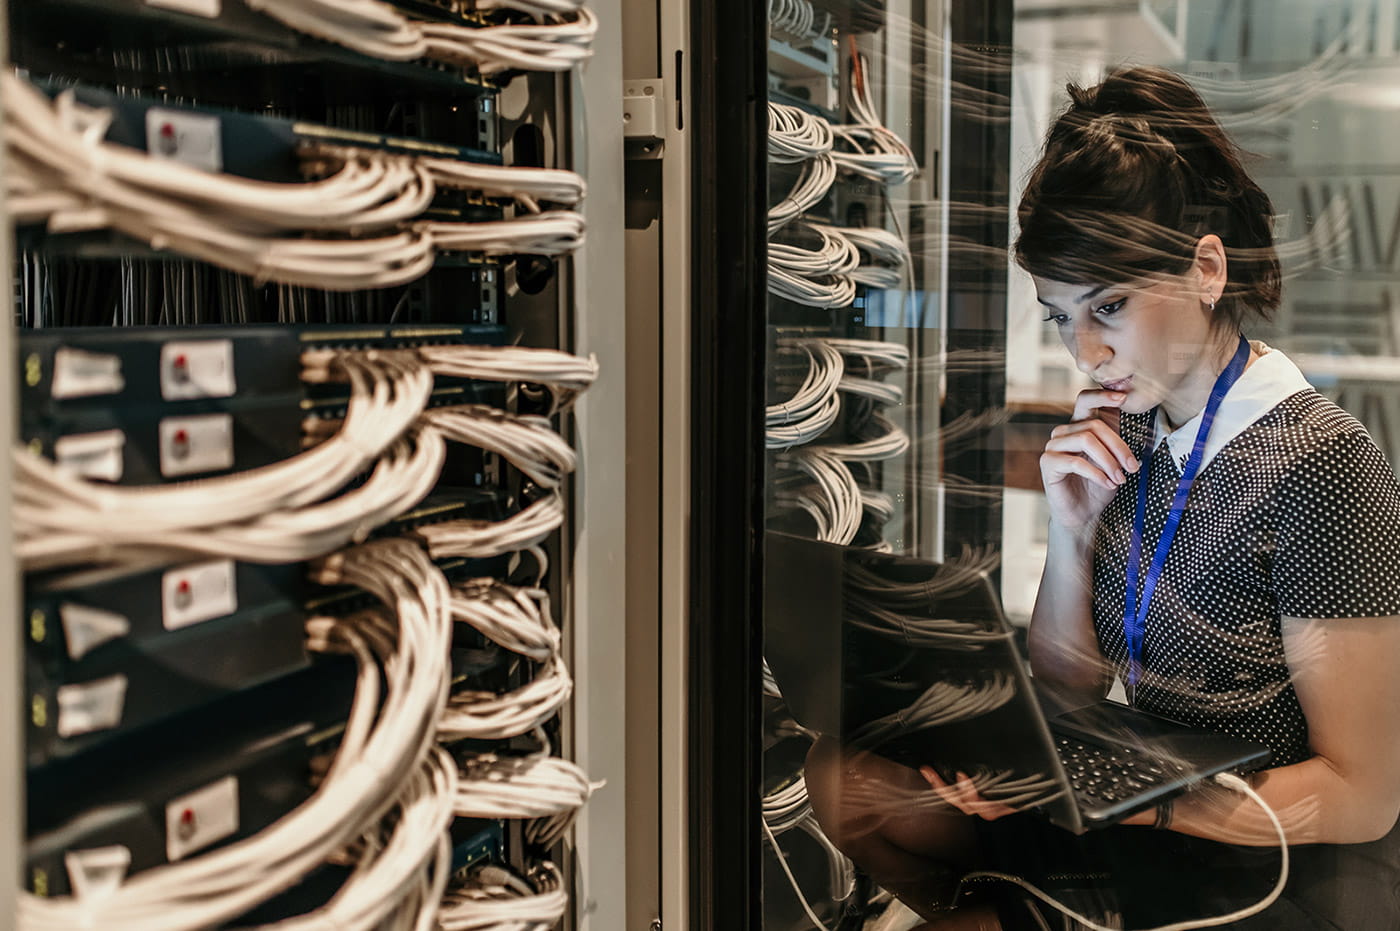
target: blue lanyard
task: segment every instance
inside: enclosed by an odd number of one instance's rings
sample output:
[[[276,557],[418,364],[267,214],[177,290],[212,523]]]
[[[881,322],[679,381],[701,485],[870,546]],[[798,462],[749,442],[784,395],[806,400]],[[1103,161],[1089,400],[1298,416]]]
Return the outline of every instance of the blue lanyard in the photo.
[[[1142,657],[1146,614],[1184,511],[1189,492],[1203,460],[1207,437],[1216,414],[1224,397],[1243,372],[1249,356],[1249,343],[1241,336],[1236,352],[1213,386],[1190,454],[1177,485],[1166,521],[1152,556],[1139,600],[1138,583],[1144,534],[1149,472],[1155,433],[1146,442],[1140,455],[1142,466],[1138,474],[1137,500],[1126,573],[1126,593],[1123,618],[1129,661],[1128,686],[1132,696],[1142,671]],[[1152,422],[1157,416],[1154,408]]]

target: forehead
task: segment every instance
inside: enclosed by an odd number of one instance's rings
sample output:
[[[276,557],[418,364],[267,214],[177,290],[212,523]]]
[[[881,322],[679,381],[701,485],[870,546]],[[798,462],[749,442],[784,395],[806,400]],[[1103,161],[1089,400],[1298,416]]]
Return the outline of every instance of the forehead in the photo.
[[[1151,278],[1123,281],[1087,282],[1064,282],[1032,275],[1039,302],[1070,306],[1091,302],[1109,295],[1120,296],[1136,291],[1149,290],[1161,284],[1160,280]]]

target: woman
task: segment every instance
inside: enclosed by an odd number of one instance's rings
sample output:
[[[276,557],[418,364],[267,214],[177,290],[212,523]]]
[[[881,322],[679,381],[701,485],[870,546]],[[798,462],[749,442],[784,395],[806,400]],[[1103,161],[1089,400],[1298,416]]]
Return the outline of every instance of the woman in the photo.
[[[1235,149],[1189,84],[1169,71],[1141,68],[1120,71],[1089,91],[1071,86],[1072,104],[1054,125],[1020,203],[1016,260],[1034,279],[1038,300],[1078,365],[1099,386],[1079,393],[1071,422],[1055,429],[1040,460],[1050,516],[1048,558],[1028,634],[1036,681],[1074,703],[1101,699],[1118,678],[1137,708],[1269,744],[1273,762],[1248,781],[1283,820],[1293,854],[1292,878],[1280,901],[1236,928],[1400,929],[1400,485],[1362,426],[1312,390],[1286,356],[1240,335],[1247,319],[1269,316],[1281,296],[1268,197],[1245,173]],[[1043,880],[1051,863],[1094,879],[1079,883],[1134,928],[1234,911],[1264,897],[1278,874],[1277,834],[1255,804],[1221,789],[1198,790],[1110,829],[1075,838],[980,797],[966,777],[948,785],[929,769],[921,774],[952,810],[894,819],[857,820],[842,802],[859,782],[906,790],[916,776],[885,759],[847,756],[827,740],[814,747],[807,779],[818,815],[838,844],[939,928],[1012,926],[1015,911],[961,910],[945,916],[951,879],[973,868],[995,868]]]

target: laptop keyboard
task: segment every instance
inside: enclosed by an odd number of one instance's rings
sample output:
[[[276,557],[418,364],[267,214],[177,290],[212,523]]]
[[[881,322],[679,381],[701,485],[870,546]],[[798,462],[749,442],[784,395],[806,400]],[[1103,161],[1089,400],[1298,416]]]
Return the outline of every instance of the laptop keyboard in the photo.
[[[1057,749],[1075,794],[1091,801],[1111,803],[1131,798],[1178,775],[1179,767],[1172,763],[1125,746],[1107,748],[1062,735],[1056,735]]]

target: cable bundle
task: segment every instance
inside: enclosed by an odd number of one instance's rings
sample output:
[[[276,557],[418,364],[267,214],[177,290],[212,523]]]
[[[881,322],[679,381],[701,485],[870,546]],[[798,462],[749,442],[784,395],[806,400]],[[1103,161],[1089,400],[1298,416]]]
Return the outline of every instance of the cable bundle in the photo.
[[[532,681],[513,691],[501,694],[471,690],[458,691],[452,695],[438,725],[439,738],[445,741],[466,738],[493,740],[517,736],[528,732],[553,716],[572,694],[573,682],[561,658],[552,658],[543,664]]]
[[[568,898],[562,887],[562,881],[555,866],[547,861],[539,864],[533,872],[533,883],[499,867],[490,866],[474,871],[465,884],[448,890],[438,916],[438,927],[443,931],[552,931],[563,917],[568,905]]]
[[[487,558],[525,549],[540,543],[564,523],[565,509],[562,497],[556,493],[548,495],[508,518],[500,521],[468,520],[448,521],[419,527],[412,533],[425,544],[434,559],[450,557]]]
[[[810,0],[768,0],[768,22],[775,31],[781,31],[799,39],[813,39],[829,34],[831,30],[831,13],[823,13],[818,15]]]
[[[855,246],[840,230],[822,225],[804,227],[805,232],[816,233],[821,245],[813,249],[783,242],[770,242],[768,258],[768,287],[770,292],[808,306],[830,308],[850,306],[856,295],[855,280],[851,277],[860,263],[860,256]]]
[[[933,684],[908,706],[898,711],[867,723],[856,729],[848,738],[853,746],[870,749],[912,732],[952,723],[969,721],[1003,706],[1016,695],[1016,684],[1010,675],[1000,670],[990,670],[985,678],[965,682],[941,681]]]
[[[491,76],[507,70],[556,72],[569,70],[591,57],[598,24],[596,17],[585,7],[580,7],[572,14],[549,14],[541,18],[546,21],[536,24],[506,24],[481,27],[470,27],[434,22],[420,22],[416,24],[426,41],[426,56],[437,61],[476,67],[482,75]]]
[[[831,125],[823,118],[799,107],[769,102],[768,107],[768,152],[770,161],[778,163],[796,163],[830,153],[835,142]]]
[[[104,896],[47,899],[25,893],[20,901],[20,927],[27,931],[58,931],[81,927],[121,931],[191,931],[224,923],[288,887],[358,839],[370,855],[359,865],[346,888],[325,907],[280,927],[374,929],[408,897],[423,892],[422,871],[442,864],[440,842],[455,790],[455,764],[431,748],[434,725],[447,692],[445,656],[450,640],[445,579],[417,548],[398,540],[357,547],[326,561],[320,572],[321,581],[361,585],[393,608],[394,623],[378,610],[347,619],[315,619],[308,622],[309,647],[352,654],[360,664],[355,700],[338,755],[313,797],[265,830],[243,841],[131,877]],[[376,840],[384,815],[396,807],[401,814],[387,841]],[[445,882],[446,869],[435,869],[433,883]]]
[[[458,777],[455,811],[458,816],[478,818],[542,819],[577,812],[600,785],[590,782],[583,770],[571,761],[543,754],[519,757],[479,753],[469,755],[462,760]]]
[[[597,19],[582,4],[526,1],[505,6],[533,13],[541,22],[470,27],[441,22],[410,20],[391,5],[372,0],[248,0],[248,5],[298,31],[341,45],[369,56],[392,61],[410,61],[425,58],[452,64],[473,66],[486,77],[510,69],[541,71],[566,71],[591,56],[591,46],[597,30]]]
[[[780,454],[777,461],[778,467],[804,473],[814,482],[798,494],[779,493],[776,497],[780,503],[797,506],[808,513],[817,523],[817,540],[845,545],[853,540],[859,528],[862,510],[860,489],[850,471],[843,462],[819,448],[808,448]]]
[[[907,283],[912,287],[913,273],[912,256],[908,246],[902,238],[884,229],[872,227],[844,228],[840,231],[852,244],[879,264],[864,262],[851,274],[855,281],[877,289],[891,290]]]
[[[766,445],[770,448],[786,448],[813,440],[826,431],[840,414],[840,402],[836,392],[844,375],[842,357],[822,340],[813,340],[798,347],[807,355],[810,364],[806,377],[796,392],[789,400],[768,406],[765,411]]]
[[[448,440],[474,446],[500,455],[539,487],[552,490],[561,487],[565,476],[576,469],[577,458],[573,449],[552,427],[548,419],[541,416],[512,414],[486,405],[462,405],[426,411],[421,419]]]
[[[568,353],[552,350],[517,347],[467,346],[426,346],[419,349],[419,354],[435,375],[493,381],[520,382],[547,386],[555,396],[554,411],[567,410],[579,394],[586,390],[598,376],[598,366],[595,357],[584,358]]]
[[[828,444],[820,447],[825,453],[837,459],[859,461],[879,461],[898,457],[908,450],[911,441],[907,432],[879,413],[871,417],[871,424],[878,432],[874,436],[846,444]]]
[[[70,90],[51,100],[17,76],[6,73],[0,80],[6,112],[6,147],[11,160],[5,187],[11,214],[19,223],[44,222],[52,233],[114,229],[159,249],[174,251],[264,281],[341,291],[383,288],[415,281],[433,266],[437,250],[472,250],[490,254],[558,254],[578,248],[583,242],[583,217],[568,211],[549,211],[483,223],[422,223],[364,239],[360,233],[405,225],[432,203],[438,178],[451,187],[480,181],[484,190],[514,196],[530,209],[538,210],[537,199],[577,204],[583,184],[570,172],[476,166],[348,148],[312,147],[307,154],[332,159],[331,173],[322,180],[296,184],[260,182],[203,170],[102,141],[112,118],[111,111],[79,105]],[[345,232],[354,237],[313,239],[290,234],[300,230]]]
[[[541,588],[519,588],[491,578],[477,578],[458,585],[452,591],[451,612],[454,621],[465,623],[505,649],[525,656],[537,662],[544,662],[559,654],[561,639],[558,628],[550,618],[547,594]]]
[[[798,179],[791,190],[776,204],[769,209],[767,227],[770,236],[808,210],[820,203],[835,182],[837,174],[835,158],[829,153],[820,155],[804,163]]]
[[[430,429],[410,430],[432,391],[431,373],[410,353],[330,353],[325,360],[325,372],[348,380],[352,389],[344,421],[335,436],[308,451],[278,463],[232,475],[153,487],[113,487],[68,475],[56,465],[21,448],[12,453],[16,472],[14,518],[20,562],[30,569],[150,555],[150,551],[227,554],[257,562],[288,562],[320,555],[342,546],[420,500],[436,481],[445,453],[441,437]],[[349,491],[342,491],[348,482],[373,465],[369,481]]]
[[[884,126],[876,109],[866,73],[868,65],[864,56],[854,52],[854,40],[852,40],[850,110],[855,119],[855,123],[833,127],[836,138],[851,150],[834,149],[832,157],[842,169],[888,185],[907,183],[917,174],[918,164],[912,151],[900,136]]]

